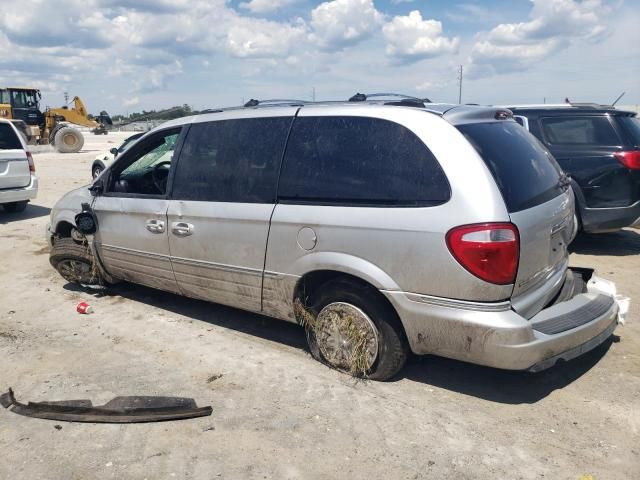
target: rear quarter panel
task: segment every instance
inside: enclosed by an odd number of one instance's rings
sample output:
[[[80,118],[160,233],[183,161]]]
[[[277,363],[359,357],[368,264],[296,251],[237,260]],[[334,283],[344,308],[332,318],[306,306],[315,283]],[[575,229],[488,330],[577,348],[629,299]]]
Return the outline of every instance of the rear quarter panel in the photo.
[[[420,110],[399,107],[375,109],[369,106],[347,108],[323,109],[319,112],[310,107],[299,113],[306,116],[335,115],[368,116],[387,119],[408,127],[427,145],[438,160],[451,185],[451,199],[443,205],[420,208],[395,208],[278,204],[273,213],[265,263],[264,304],[272,305],[292,299],[296,279],[310,271],[327,269],[346,272],[366,280],[381,290],[412,292],[450,298],[480,301],[498,301],[509,297],[513,287],[489,284],[470,274],[451,255],[446,245],[445,235],[453,227],[465,224],[509,221],[509,216],[493,179],[480,157],[457,129],[438,116]],[[307,226],[316,232],[317,244],[312,250],[304,250],[297,242],[298,231]]]

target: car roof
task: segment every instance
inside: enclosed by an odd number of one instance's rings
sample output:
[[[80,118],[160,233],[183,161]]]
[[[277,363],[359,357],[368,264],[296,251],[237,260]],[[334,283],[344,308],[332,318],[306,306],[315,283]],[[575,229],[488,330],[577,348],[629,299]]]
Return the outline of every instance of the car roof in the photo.
[[[288,115],[293,113],[292,109],[306,109],[319,110],[338,107],[348,109],[360,107],[367,107],[373,109],[405,109],[413,111],[418,110],[427,113],[437,115],[454,125],[487,121],[505,120],[512,117],[511,112],[503,107],[453,104],[449,103],[432,103],[426,102],[422,105],[412,105],[411,102],[380,100],[352,101],[326,101],[312,102],[293,100],[284,100],[280,101],[268,101],[273,103],[205,110],[197,114],[168,121],[156,128],[164,129],[197,122],[215,120],[223,114],[233,113],[233,118],[248,118],[269,116]]]

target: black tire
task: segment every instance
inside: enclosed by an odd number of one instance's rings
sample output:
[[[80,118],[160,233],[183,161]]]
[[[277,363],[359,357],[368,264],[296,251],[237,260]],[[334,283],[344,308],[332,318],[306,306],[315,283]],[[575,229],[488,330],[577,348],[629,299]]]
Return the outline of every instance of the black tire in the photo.
[[[375,361],[368,371],[362,374],[348,372],[355,376],[382,381],[388,380],[395,376],[404,366],[409,354],[408,344],[405,333],[397,314],[376,289],[347,279],[331,280],[321,286],[311,300],[312,304],[309,308],[311,314],[316,317],[324,307],[331,303],[342,302],[352,305],[364,312],[374,324],[378,331],[378,354]],[[331,368],[335,368],[324,357],[317,343],[313,328],[306,327],[309,350],[313,357]]]
[[[94,259],[88,246],[89,245],[76,243],[72,238],[57,238],[50,253],[50,263],[61,275],[66,281],[83,285],[102,285],[104,284],[97,269],[94,264]]]
[[[10,213],[14,213],[23,212],[26,208],[28,201],[21,201],[19,202],[15,202],[7,203],[3,204],[3,207],[6,212]]]
[[[74,153],[79,152],[84,144],[84,135],[78,130],[69,126],[61,127],[55,134],[54,141],[54,146],[59,153]]]
[[[98,177],[100,173],[105,169],[99,165],[95,165],[93,168],[92,173],[92,178],[94,179]]]

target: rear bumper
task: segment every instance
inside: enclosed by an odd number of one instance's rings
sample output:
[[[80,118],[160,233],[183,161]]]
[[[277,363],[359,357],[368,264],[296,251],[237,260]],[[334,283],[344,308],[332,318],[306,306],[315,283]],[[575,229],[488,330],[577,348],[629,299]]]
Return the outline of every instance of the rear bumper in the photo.
[[[598,233],[619,230],[626,227],[640,224],[640,201],[626,207],[604,208],[582,208],[580,212],[584,231],[591,233]]]
[[[594,348],[608,338],[617,326],[619,310],[617,299],[607,293],[611,291],[611,283],[593,276],[588,284],[588,291],[543,310],[539,314],[528,320],[512,310],[509,302],[490,304],[454,301],[400,292],[383,292],[395,307],[405,328],[412,351],[417,354],[433,354],[502,369],[539,371],[551,367],[557,360],[574,358]]]
[[[36,198],[38,189],[38,180],[35,175],[31,175],[31,179],[29,185],[25,187],[13,189],[4,189],[0,190],[0,204],[6,203],[19,202],[29,200]]]

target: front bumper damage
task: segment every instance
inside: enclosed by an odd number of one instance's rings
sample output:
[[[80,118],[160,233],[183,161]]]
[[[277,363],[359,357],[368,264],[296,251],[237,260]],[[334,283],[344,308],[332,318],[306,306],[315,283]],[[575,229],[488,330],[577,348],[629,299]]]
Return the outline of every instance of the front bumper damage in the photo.
[[[179,397],[127,396],[117,397],[101,406],[93,406],[91,400],[76,400],[49,402],[31,402],[24,404],[17,401],[11,388],[8,392],[0,395],[0,404],[14,413],[29,417],[60,421],[94,423],[139,423],[186,419],[212,415],[212,407],[198,407],[193,399]]]

